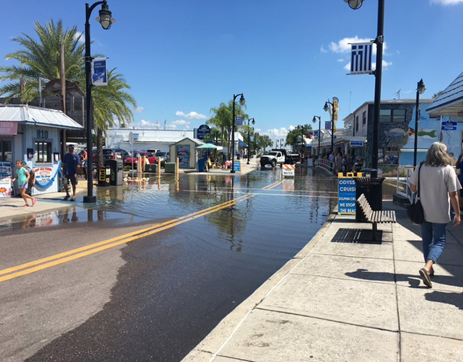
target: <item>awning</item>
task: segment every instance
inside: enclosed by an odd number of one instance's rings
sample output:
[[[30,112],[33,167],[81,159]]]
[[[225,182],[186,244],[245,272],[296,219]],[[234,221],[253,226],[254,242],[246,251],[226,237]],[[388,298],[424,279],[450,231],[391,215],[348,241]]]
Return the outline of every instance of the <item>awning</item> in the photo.
[[[432,117],[440,116],[463,117],[463,73],[461,73],[431,104],[426,111]]]
[[[17,122],[23,124],[40,126],[64,129],[74,129],[76,130],[83,129],[83,126],[78,123],[61,111],[51,109],[34,107],[25,105],[0,105],[0,121]]]
[[[241,147],[247,148],[248,146],[247,144],[240,140],[238,140],[238,146]]]

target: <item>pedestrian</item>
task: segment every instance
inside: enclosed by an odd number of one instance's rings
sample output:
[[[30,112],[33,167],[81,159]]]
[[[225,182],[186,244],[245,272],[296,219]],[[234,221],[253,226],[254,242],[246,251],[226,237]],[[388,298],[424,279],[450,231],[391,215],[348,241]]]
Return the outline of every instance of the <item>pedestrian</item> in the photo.
[[[87,180],[87,163],[88,155],[86,149],[83,149],[79,154],[82,167],[82,171],[84,175],[85,180]]]
[[[342,171],[342,157],[340,153],[338,153],[335,158],[335,161],[336,173],[338,173]]]
[[[24,166],[23,168],[23,163],[21,160],[17,160],[16,163],[16,169],[17,167],[16,173],[17,177],[12,180],[13,182],[17,180],[18,182],[18,187],[20,194],[23,199],[25,203],[24,207],[34,206],[36,203],[36,198],[30,196],[30,195],[26,194],[26,190],[28,187],[29,180],[30,178],[30,174]],[[28,199],[32,200],[30,206],[28,203]]]
[[[463,152],[462,152],[459,157],[456,164],[457,174],[459,173],[459,177],[460,183],[463,187]],[[463,208],[463,189],[460,189],[460,208]]]
[[[66,180],[64,187],[65,189],[66,195],[63,200],[67,201],[70,197],[69,190],[69,184],[73,185],[72,186],[72,197],[69,201],[75,201],[77,180],[77,176],[78,168],[81,164],[80,159],[74,152],[74,146],[69,144],[68,148],[68,152],[64,157],[63,161],[64,165],[64,173]]]
[[[453,223],[454,227],[458,227],[461,222],[457,192],[462,188],[451,165],[452,160],[447,153],[447,148],[445,144],[438,142],[434,142],[427,152],[426,159],[415,171],[411,177],[410,182],[410,190],[414,193],[417,189],[419,174],[420,199],[424,212],[424,221],[421,225],[421,230],[423,245],[423,251],[425,266],[419,272],[424,284],[432,289],[432,283],[430,277],[434,276],[433,264],[436,264],[446,245],[446,226],[451,219],[450,210],[450,204],[455,212]]]

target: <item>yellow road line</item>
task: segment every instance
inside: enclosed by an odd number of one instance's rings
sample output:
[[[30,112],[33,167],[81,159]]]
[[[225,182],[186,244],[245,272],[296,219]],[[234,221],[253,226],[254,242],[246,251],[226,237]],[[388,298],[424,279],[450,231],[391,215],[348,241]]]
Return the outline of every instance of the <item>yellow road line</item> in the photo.
[[[262,188],[264,190],[269,190],[273,188],[278,186],[278,185],[282,184],[284,180],[279,180],[281,181],[278,181],[274,183],[269,185]]]
[[[0,271],[0,275],[11,274],[4,277],[0,277],[0,282],[8,280],[56,265],[88,255],[119,245],[136,240],[173,227],[209,214],[229,207],[254,196],[255,195],[249,194],[233,200],[175,219],[147,228],[143,229],[117,237],[83,247],[58,254],[6,269]],[[25,271],[12,274],[10,273],[27,268]]]

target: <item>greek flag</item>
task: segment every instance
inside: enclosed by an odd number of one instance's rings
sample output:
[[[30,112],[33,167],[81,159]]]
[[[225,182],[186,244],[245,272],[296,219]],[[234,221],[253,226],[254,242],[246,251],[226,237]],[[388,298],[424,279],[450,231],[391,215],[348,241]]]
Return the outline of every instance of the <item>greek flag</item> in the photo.
[[[361,43],[351,44],[351,74],[368,74],[372,73],[372,51],[373,43]]]

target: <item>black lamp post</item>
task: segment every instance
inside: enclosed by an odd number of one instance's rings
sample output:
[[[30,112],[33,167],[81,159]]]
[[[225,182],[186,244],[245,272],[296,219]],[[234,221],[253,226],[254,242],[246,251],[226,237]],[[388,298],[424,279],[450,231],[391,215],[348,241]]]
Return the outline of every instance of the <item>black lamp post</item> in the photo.
[[[377,37],[374,42],[377,46],[376,64],[376,68],[374,72],[375,78],[375,89],[374,114],[372,148],[372,161],[371,165],[372,169],[377,170],[371,173],[372,178],[377,178],[378,160],[379,134],[380,104],[381,100],[382,63],[383,54],[384,32],[384,16],[385,0],[378,0],[379,5],[378,10]],[[364,0],[344,0],[352,9],[357,10],[362,6]]]
[[[92,88],[91,69],[92,62],[91,51],[91,47],[90,26],[89,19],[94,8],[99,5],[103,5],[99,11],[99,16],[96,20],[100,23],[104,30],[108,30],[115,21],[112,17],[112,14],[106,0],[96,2],[91,6],[87,3],[85,4],[86,12],[85,35],[85,61],[86,83],[86,108],[87,130],[87,186],[88,194],[82,199],[86,203],[92,203],[96,202],[96,196],[93,195],[93,176],[92,171],[93,155],[92,140],[93,118]]]
[[[233,99],[232,118],[232,156],[231,160],[232,162],[232,166],[231,173],[235,173],[234,167],[235,139],[235,101],[238,96],[240,96],[240,105],[244,105],[245,103],[245,99],[243,94],[236,94],[238,95],[233,95]]]
[[[329,110],[329,106],[327,105],[331,105],[332,112],[331,113],[331,151],[334,158],[334,116],[336,109],[335,111],[334,103],[330,102],[331,101],[326,101],[324,107],[323,106],[324,111],[328,111]]]
[[[248,119],[248,152],[247,163],[249,166],[250,162],[250,154],[251,156],[250,147],[250,124],[252,120],[252,125],[256,124],[255,123],[255,119],[253,118],[250,119]]]
[[[319,126],[318,139],[318,153],[317,155],[319,159],[320,157],[320,152],[321,130],[321,116],[314,116],[312,121],[315,125],[317,117],[319,122]]]
[[[418,136],[418,127],[420,114],[419,105],[419,96],[424,93],[426,89],[422,78],[417,84],[416,100],[416,104],[415,125],[415,129],[414,150],[414,166],[416,169],[417,161],[417,156]]]

